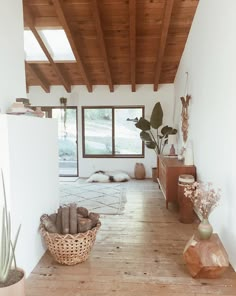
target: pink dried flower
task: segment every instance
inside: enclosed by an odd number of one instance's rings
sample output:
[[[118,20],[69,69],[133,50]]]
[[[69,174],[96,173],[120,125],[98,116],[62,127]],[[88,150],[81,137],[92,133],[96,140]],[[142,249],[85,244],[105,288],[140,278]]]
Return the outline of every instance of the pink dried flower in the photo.
[[[220,195],[221,191],[219,188],[216,192],[216,190],[212,188],[212,183],[208,183],[204,184],[204,183],[195,182],[191,185],[188,185],[184,190],[184,195],[189,198],[193,203],[194,207],[199,211],[203,218],[208,218],[213,209],[217,206],[220,199]]]

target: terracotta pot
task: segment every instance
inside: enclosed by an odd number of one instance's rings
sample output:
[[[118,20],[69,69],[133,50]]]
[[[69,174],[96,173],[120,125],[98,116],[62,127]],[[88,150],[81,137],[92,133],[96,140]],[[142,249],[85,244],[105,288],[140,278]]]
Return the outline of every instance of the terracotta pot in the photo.
[[[134,176],[135,174],[135,179],[140,180],[146,179],[145,178],[146,174],[144,165],[142,164],[144,163],[136,163],[135,165]]]
[[[0,295],[3,296],[25,296],[25,274],[23,270],[19,268],[17,269],[23,273],[23,276],[20,281],[16,282],[16,283],[6,287],[0,287]]]

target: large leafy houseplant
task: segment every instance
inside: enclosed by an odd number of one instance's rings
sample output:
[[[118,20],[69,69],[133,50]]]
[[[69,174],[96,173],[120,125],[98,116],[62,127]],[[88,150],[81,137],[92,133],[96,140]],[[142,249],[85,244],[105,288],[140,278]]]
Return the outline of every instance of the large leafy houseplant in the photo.
[[[165,146],[168,142],[168,135],[177,133],[177,130],[172,127],[170,127],[167,125],[161,128],[161,127],[163,123],[163,111],[160,102],[157,102],[153,108],[151,116],[150,121],[142,117],[138,120],[135,126],[141,130],[140,135],[140,137],[145,144],[147,148],[153,149],[156,153],[157,155],[162,154]]]
[[[7,203],[5,185],[3,173],[1,169],[1,174],[3,189],[3,204],[1,220],[0,229],[1,234],[0,253],[0,295],[14,295],[15,287],[11,288],[11,287],[21,280],[24,276],[24,272],[17,268],[16,263],[15,254],[15,250],[20,230],[20,225],[18,228],[14,240],[10,237],[12,236],[11,231],[11,217],[7,207]],[[17,290],[17,295],[23,295],[21,291]]]

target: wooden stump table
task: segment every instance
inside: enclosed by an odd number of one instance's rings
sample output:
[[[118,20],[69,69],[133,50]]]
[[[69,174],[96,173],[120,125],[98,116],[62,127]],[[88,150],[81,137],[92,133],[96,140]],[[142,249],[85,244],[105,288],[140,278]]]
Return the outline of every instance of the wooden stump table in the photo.
[[[211,238],[207,240],[201,240],[197,235],[193,235],[186,245],[184,251],[183,256],[186,263],[188,269],[190,273],[193,278],[216,278],[220,276],[225,270],[229,265],[228,256],[217,234],[212,234]]]

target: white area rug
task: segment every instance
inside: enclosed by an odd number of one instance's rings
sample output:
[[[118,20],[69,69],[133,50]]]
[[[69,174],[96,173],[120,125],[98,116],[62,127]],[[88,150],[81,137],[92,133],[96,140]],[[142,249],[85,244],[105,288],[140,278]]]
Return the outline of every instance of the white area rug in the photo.
[[[95,212],[100,214],[104,214],[117,215],[122,214],[126,201],[126,188],[124,183],[88,183],[83,179],[79,179],[74,182],[60,182],[60,205],[63,205],[71,203],[75,203],[79,206],[86,207],[90,211]]]

